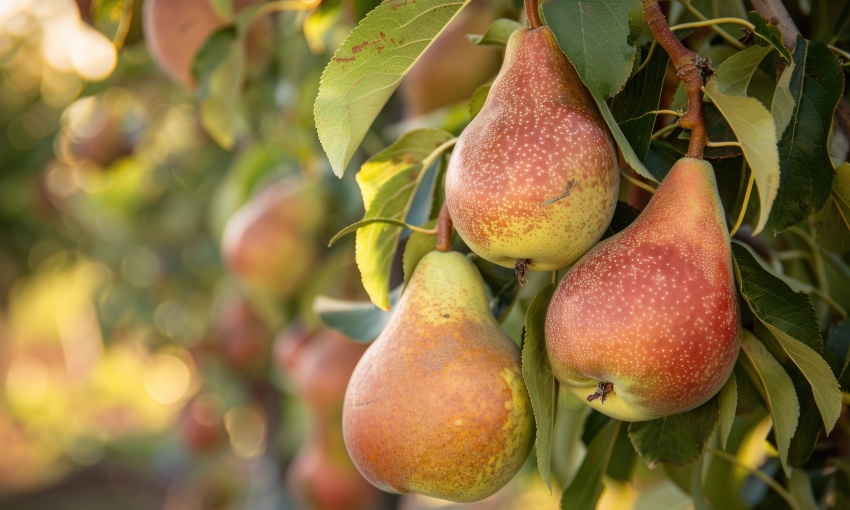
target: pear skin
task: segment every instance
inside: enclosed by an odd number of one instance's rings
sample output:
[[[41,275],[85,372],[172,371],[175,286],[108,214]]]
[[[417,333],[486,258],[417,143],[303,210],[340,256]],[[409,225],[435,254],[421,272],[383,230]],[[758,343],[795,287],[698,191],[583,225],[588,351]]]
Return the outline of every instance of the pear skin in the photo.
[[[675,164],[639,217],[627,228],[596,246],[571,268],[556,290],[547,313],[545,332],[547,349],[554,374],[563,386],[600,412],[625,421],[644,421],[688,411],[706,402],[719,391],[730,375],[739,352],[741,328],[739,302],[735,285],[728,232],[711,165],[706,161],[684,158]]]
[[[350,380],[343,409],[343,434],[350,457],[366,479],[384,491],[399,493],[411,492],[458,502],[478,501],[496,492],[516,474],[531,450],[535,425],[521,372],[519,348],[502,330],[490,310],[483,280],[469,260],[461,253],[433,251],[420,260],[389,324],[361,358]]]
[[[462,238],[476,254],[499,265],[514,267],[518,260],[527,260],[528,270],[540,271],[560,269],[574,262],[600,239],[611,219],[616,205],[619,181],[617,149],[591,95],[562,51],[548,26],[535,29],[522,28],[512,33],[507,46],[505,60],[482,109],[462,133],[450,159],[446,181],[446,201],[456,229]]]

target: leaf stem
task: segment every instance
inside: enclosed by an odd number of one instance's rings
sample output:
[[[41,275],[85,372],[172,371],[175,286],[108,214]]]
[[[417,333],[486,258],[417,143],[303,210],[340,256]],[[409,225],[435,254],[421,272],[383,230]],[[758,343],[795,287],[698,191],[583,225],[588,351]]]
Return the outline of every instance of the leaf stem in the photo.
[[[827,46],[833,51],[846,60],[850,61],[850,53],[847,52],[831,44]]]
[[[711,30],[725,40],[732,46],[739,50],[745,49],[745,46],[737,39],[724,29],[716,25],[710,25]],[[683,0],[679,2],[695,16],[702,21],[707,21],[709,18],[702,14],[697,8],[693,6],[689,0]]]
[[[457,143],[458,139],[459,138],[455,137],[445,142],[436,148],[427,156],[422,160],[422,166],[423,170],[428,168],[439,156],[441,156],[444,151],[453,146]]]
[[[651,139],[654,140],[660,138],[679,127],[676,123],[673,123],[663,127],[656,131],[651,135]]]
[[[527,19],[528,17],[529,27],[532,29],[536,29],[542,26],[542,22],[539,16],[539,11],[538,0],[525,0],[525,8]]]
[[[643,61],[633,75],[636,75],[646,67],[655,50],[658,45],[657,40],[653,40],[648,51],[646,56]]]
[[[836,312],[840,315],[842,319],[846,319],[849,313],[837,302],[826,293],[817,288],[813,288],[808,292],[815,296],[828,305]]]
[[[452,232],[453,224],[446,204],[444,203],[438,217],[436,226],[437,234],[437,238],[436,249],[442,252],[449,252],[452,248]]]
[[[621,177],[633,185],[646,191],[654,195],[656,189],[645,183],[629,175],[621,168],[620,173]]]
[[[730,233],[730,238],[735,235],[742,223],[747,209],[753,187],[755,177],[754,172],[751,171],[750,176],[744,198],[738,218]]]
[[[742,148],[741,143],[736,141],[712,142],[709,140],[705,142],[707,147],[716,147],[714,148],[723,147],[737,147]]]
[[[672,115],[679,117],[683,116],[682,112],[666,109],[659,109],[661,110],[656,110],[647,112],[647,114],[654,114],[659,115],[663,114]]]
[[[680,118],[678,125],[691,131],[691,137],[686,157],[702,159],[707,136],[702,107],[702,88],[704,84],[702,73],[700,66],[703,61],[697,54],[683,45],[671,30],[656,0],[642,0],[645,22],[658,42],[670,56],[678,77],[682,80],[688,99],[688,111]]]
[[[749,472],[758,478],[771,488],[794,510],[801,510],[791,494],[771,477],[762,471],[748,466],[732,455],[725,451],[710,447],[705,450],[715,456],[723,459]]]
[[[723,23],[737,24],[743,26],[751,31],[755,31],[755,26],[751,23],[743,19],[732,17],[723,17],[725,18],[708,19],[700,21],[684,23],[670,27],[670,30],[675,31],[691,28],[711,27],[712,26]],[[741,44],[741,49],[744,47]]]

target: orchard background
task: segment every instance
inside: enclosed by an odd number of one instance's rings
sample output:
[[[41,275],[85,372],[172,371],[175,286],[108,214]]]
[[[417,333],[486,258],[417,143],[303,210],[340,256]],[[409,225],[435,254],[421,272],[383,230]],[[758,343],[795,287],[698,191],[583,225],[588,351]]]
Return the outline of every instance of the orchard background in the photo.
[[[481,110],[510,35],[527,21],[523,3],[504,0],[326,0],[0,0],[0,444],[0,509],[436,508],[460,505],[420,496],[383,494],[363,479],[348,458],[341,431],[342,396],[358,358],[386,324],[418,260],[436,245],[435,224],[444,201],[445,171],[455,139]],[[557,386],[543,346],[543,321],[552,287],[567,271],[526,274],[521,287],[514,272],[476,257],[456,235],[453,248],[467,254],[483,276],[493,315],[522,350],[522,369],[536,420],[536,444],[520,472],[497,494],[469,508],[850,508],[850,327],[845,321],[850,303],[850,109],[845,83],[850,53],[850,3],[830,0],[675,0],[659,4],[672,33],[699,56],[696,88],[686,91],[666,52],[644,22],[652,0],[559,0],[541,3],[539,11],[591,94],[620,151],[620,198],[606,238],[630,225],[668,171],[693,143],[687,115],[699,101],[705,124],[704,156],[713,166],[729,229],[743,324],[742,347],[732,376],[716,397],[693,411],[633,424],[607,418]],[[415,403],[426,383],[408,396]]]

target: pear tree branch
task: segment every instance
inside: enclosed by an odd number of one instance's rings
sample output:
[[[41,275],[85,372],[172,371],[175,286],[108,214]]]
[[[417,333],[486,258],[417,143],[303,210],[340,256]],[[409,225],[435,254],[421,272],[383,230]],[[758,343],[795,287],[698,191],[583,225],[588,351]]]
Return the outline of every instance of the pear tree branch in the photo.
[[[697,54],[683,45],[671,30],[656,0],[642,0],[645,22],[662,48],[670,55],[678,77],[682,80],[688,99],[688,110],[679,120],[678,125],[691,131],[690,142],[686,156],[691,158],[702,159],[707,136],[702,107],[702,88],[704,84],[701,67],[702,60]]]
[[[446,204],[444,204],[439,214],[436,225],[437,237],[436,249],[443,252],[451,251],[452,247],[452,234],[453,224]]]

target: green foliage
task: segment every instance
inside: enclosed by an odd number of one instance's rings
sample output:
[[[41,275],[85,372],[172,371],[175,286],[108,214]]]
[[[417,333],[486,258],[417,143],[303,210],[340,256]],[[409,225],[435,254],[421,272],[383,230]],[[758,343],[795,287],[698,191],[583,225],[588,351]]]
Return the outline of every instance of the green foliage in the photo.
[[[717,426],[720,413],[720,406],[717,398],[713,398],[704,404],[690,411],[644,422],[636,422],[629,425],[629,436],[635,448],[650,466],[654,466],[661,462],[678,466],[686,465],[696,460],[704,451]]]
[[[445,27],[469,1],[443,0],[420,0],[416,2],[389,0],[370,12],[338,48],[323,74],[315,106],[315,120],[320,140],[335,173],[341,176],[367,131],[403,77]]]
[[[541,290],[529,305],[526,313],[524,341],[522,351],[522,365],[523,375],[529,392],[536,423],[536,447],[538,468],[545,483],[551,490],[550,469],[555,419],[557,407],[558,385],[554,377],[547,353],[544,335],[545,317],[548,306],[555,289],[555,285],[549,285]]]
[[[501,18],[493,22],[484,34],[480,35],[471,34],[468,36],[471,41],[479,45],[506,46],[509,38],[511,34],[522,26],[520,23],[510,19]]]
[[[609,420],[601,430],[593,437],[588,446],[586,454],[578,471],[570,484],[564,491],[561,497],[561,510],[594,510],[603,491],[603,477],[607,471],[622,423],[616,420]]]

